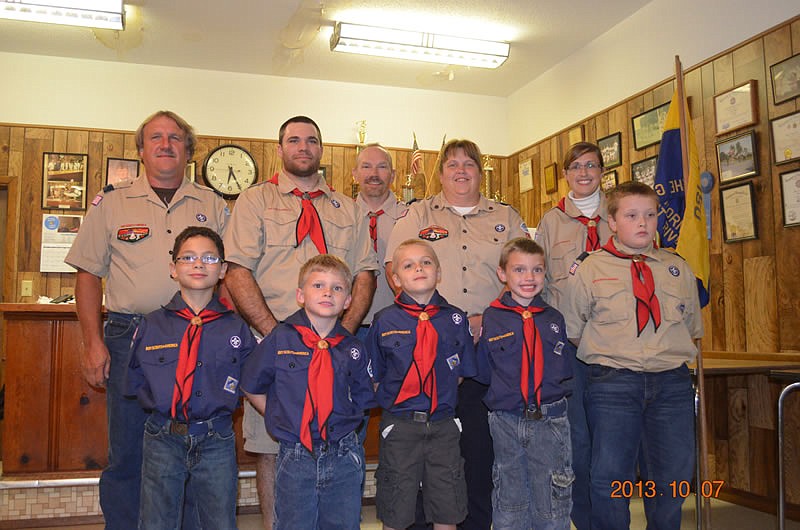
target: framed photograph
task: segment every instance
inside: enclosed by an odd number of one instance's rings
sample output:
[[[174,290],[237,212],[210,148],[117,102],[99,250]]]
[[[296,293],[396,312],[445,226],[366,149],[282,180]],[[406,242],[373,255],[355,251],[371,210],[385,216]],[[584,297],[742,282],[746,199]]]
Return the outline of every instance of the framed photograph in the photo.
[[[191,161],[186,164],[185,170],[185,178],[192,182],[196,182],[196,161]]]
[[[532,162],[530,158],[519,164],[520,193],[524,193],[533,189]]]
[[[773,142],[774,156],[775,164],[784,164],[795,160],[800,159],[800,111],[774,119],[770,121],[770,128]]]
[[[716,136],[735,130],[757,124],[757,93],[755,80],[751,80],[745,83],[725,92],[714,96],[714,104],[716,124]]]
[[[125,180],[133,180],[137,178],[139,173],[139,161],[131,159],[113,158],[107,158],[106,179],[106,184],[116,184]]]
[[[328,166],[321,165],[318,170],[318,174],[322,176],[328,186],[331,187],[332,185],[332,172],[330,171]]]
[[[720,184],[758,175],[758,164],[755,132],[751,130],[747,133],[716,142],[716,152],[719,171]]]
[[[772,81],[773,95],[774,102],[776,105],[794,98],[800,96],[800,54],[793,56],[770,67],[770,76]]]
[[[733,242],[757,238],[757,231],[754,201],[754,190],[752,181],[720,189],[721,209],[725,242]]]
[[[584,127],[582,124],[572,128],[568,132],[568,139],[570,146],[583,141],[584,139]]]
[[[796,226],[800,226],[800,170],[795,170],[780,174],[783,212],[783,223],[785,227]]]
[[[631,164],[631,170],[632,180],[646,184],[651,187],[654,187],[658,156],[656,155]]]
[[[43,168],[42,209],[79,210],[86,210],[86,190],[88,155],[84,154],[44,152],[43,157]]]
[[[617,186],[618,182],[617,175],[617,170],[606,172],[606,173],[602,175],[600,187],[603,192],[607,192]]]
[[[602,154],[603,164],[605,169],[609,169],[617,167],[622,164],[621,137],[621,132],[617,132],[609,136],[607,136],[598,140],[598,146]]]
[[[670,101],[632,118],[632,127],[635,149],[640,150],[660,142],[667,113],[669,109]]]
[[[544,181],[545,193],[550,194],[556,192],[558,188],[557,183],[557,163],[552,163],[544,168]]]

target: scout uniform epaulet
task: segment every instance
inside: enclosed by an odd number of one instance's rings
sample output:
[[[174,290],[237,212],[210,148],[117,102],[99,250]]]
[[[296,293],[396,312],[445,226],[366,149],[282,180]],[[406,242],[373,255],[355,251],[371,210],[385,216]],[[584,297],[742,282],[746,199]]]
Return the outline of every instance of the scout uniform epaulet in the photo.
[[[593,253],[598,251],[589,252],[585,251],[578,256],[570,267],[569,272],[570,275],[574,275],[577,269],[582,262],[588,256]]]
[[[104,192],[102,193],[107,193],[114,190],[115,189],[113,184],[107,184],[107,185],[103,187],[102,191]]]

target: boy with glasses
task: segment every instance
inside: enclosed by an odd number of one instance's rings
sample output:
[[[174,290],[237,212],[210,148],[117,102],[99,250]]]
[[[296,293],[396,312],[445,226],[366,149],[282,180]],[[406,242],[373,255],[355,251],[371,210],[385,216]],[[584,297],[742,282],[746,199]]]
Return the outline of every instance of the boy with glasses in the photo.
[[[142,408],[151,411],[144,429],[141,496],[139,518],[139,528],[180,528],[186,488],[190,483],[202,528],[236,529],[237,464],[231,415],[238,406],[241,365],[256,344],[247,324],[218,298],[213,290],[226,273],[223,243],[218,234],[209,228],[192,226],[182,231],[175,240],[169,274],[181,287],[167,305],[145,316],[134,336],[134,347],[126,379],[127,394],[137,396]]]

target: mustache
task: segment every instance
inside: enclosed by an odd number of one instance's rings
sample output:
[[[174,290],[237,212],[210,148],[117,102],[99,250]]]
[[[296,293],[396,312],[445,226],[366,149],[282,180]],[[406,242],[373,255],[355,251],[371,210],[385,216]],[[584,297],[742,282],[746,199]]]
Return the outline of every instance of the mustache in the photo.
[[[368,184],[383,184],[382,180],[378,177],[367,177],[364,182]]]

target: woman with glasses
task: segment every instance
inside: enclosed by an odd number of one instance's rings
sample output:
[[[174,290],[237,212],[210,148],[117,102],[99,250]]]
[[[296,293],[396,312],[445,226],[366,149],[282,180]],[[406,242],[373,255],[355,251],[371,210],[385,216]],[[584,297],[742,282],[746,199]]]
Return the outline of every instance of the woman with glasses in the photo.
[[[563,174],[571,190],[558,203],[542,217],[534,237],[545,251],[546,268],[544,298],[549,304],[563,312],[564,295],[570,268],[575,261],[584,257],[584,253],[599,249],[611,236],[608,220],[605,195],[599,190],[603,169],[603,163],[600,149],[595,144],[580,141],[569,148],[563,162]],[[574,389],[568,403],[568,414],[570,422],[573,455],[572,462],[575,478],[572,488],[573,504],[571,518],[577,530],[588,529],[591,511],[589,496],[589,470],[591,459],[591,444],[583,404],[586,365],[575,358],[573,363]]]

